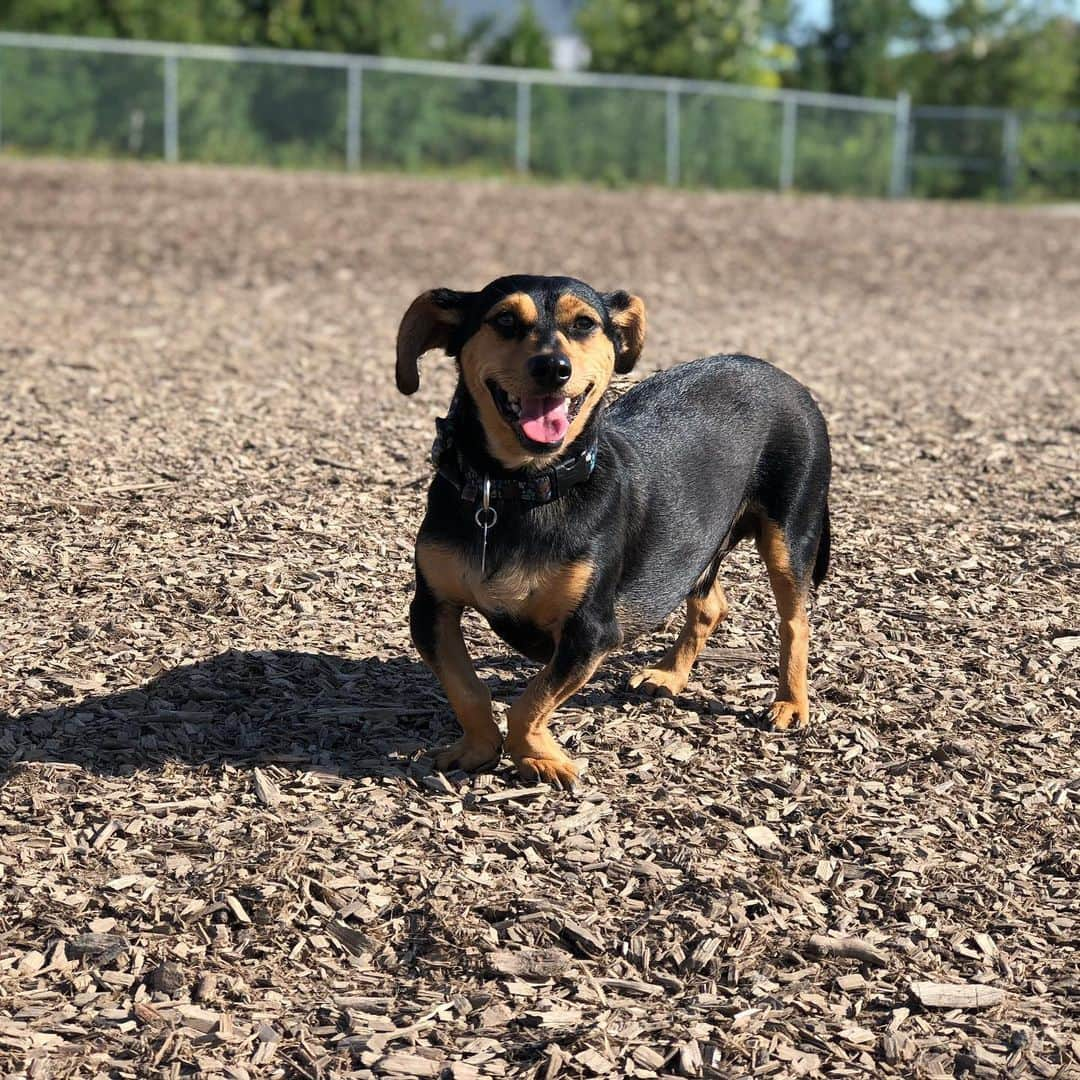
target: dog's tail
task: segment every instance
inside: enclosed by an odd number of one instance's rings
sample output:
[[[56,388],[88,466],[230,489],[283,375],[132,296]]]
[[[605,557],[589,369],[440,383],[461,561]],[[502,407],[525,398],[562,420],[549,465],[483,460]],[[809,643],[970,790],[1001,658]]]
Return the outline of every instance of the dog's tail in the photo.
[[[815,587],[821,584],[828,572],[830,564],[831,548],[831,540],[830,517],[828,505],[826,502],[823,519],[822,530],[812,574],[812,580]]]

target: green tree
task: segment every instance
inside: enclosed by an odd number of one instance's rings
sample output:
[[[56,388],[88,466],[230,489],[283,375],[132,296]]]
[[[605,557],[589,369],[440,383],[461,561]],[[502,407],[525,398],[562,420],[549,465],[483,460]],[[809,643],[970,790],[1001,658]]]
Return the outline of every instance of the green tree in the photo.
[[[12,30],[242,45],[259,45],[417,57],[457,57],[463,53],[464,42],[442,0],[295,0],[23,0],[0,0],[0,25]]]
[[[1076,22],[1062,16],[1041,17],[1038,12],[1014,2],[991,4],[960,0],[947,8],[935,30],[936,45],[905,57],[900,61],[901,77],[917,101],[927,104],[1004,106],[1020,108],[1065,108],[1077,102],[1080,89],[1080,28]]]
[[[636,73],[777,85],[780,70],[790,59],[790,51],[781,42],[781,30],[790,16],[789,0],[761,0],[755,4],[739,0],[586,0],[578,15],[578,25],[591,52],[590,66],[596,71]]]
[[[796,75],[789,81],[800,87],[836,93],[880,97],[894,96],[898,89],[897,56],[921,48],[931,30],[931,25],[909,0],[832,0],[828,22],[799,49]]]
[[[551,45],[547,32],[537,16],[533,4],[522,1],[516,20],[512,26],[493,40],[484,51],[483,58],[485,62],[497,65],[531,68],[551,68]]]
[[[914,186],[919,193],[943,196],[1002,196],[1075,198],[1080,190],[1076,164],[1080,157],[1080,128],[1061,111],[1076,105],[1080,78],[1080,26],[1046,4],[1031,4],[1021,0],[952,0],[935,21],[925,47],[896,57],[897,78],[919,104],[1011,108],[1017,113],[1007,119],[995,112],[916,117],[913,146]]]
[[[45,0],[0,0],[0,26],[7,30],[92,36],[166,39],[188,41],[201,41],[202,19],[201,5],[184,2],[157,4],[149,0]]]
[[[348,4],[337,0],[241,0],[243,36],[236,44],[270,45],[288,48],[382,54],[406,57],[459,57],[462,47],[452,17],[440,0],[349,0]],[[234,4],[226,0],[213,0],[214,19],[207,28],[215,41],[232,32]]]
[[[451,58],[463,55],[465,44],[440,0],[349,0],[171,0],[0,0],[0,26],[29,31]],[[181,157],[186,160],[260,162],[299,165],[339,165],[344,162],[346,97],[342,71],[181,59],[178,66]],[[159,59],[57,51],[4,49],[4,146],[34,151],[121,155],[161,155],[163,138],[162,67]],[[400,141],[419,158],[409,166],[495,152],[508,162],[512,157],[512,87],[484,96],[479,86],[450,80],[367,72],[362,130],[371,162],[390,161]]]

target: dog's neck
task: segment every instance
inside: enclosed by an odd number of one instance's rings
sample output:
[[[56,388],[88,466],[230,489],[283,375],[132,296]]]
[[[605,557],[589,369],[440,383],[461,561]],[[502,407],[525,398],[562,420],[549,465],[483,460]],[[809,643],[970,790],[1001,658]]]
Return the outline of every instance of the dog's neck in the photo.
[[[532,468],[506,469],[488,451],[475,405],[465,389],[459,385],[446,418],[437,421],[437,436],[432,451],[432,461],[440,475],[455,487],[465,505],[482,505],[486,495],[506,508],[515,503],[522,509],[561,499],[571,489],[587,482],[593,474],[598,455],[601,418],[598,411],[589,416],[582,432],[555,460]]]
[[[463,384],[459,380],[445,422],[453,443],[467,465],[481,475],[522,480],[551,468],[580,454],[597,445],[603,420],[603,402],[599,403],[589,416],[576,438],[555,456],[517,469],[508,469],[493,456],[488,449],[483,428],[475,402]]]

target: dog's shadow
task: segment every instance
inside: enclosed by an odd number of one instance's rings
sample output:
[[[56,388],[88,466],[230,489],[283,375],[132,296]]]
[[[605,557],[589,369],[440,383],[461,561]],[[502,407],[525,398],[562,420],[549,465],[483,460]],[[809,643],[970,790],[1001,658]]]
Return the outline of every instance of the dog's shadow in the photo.
[[[72,764],[99,774],[122,775],[163,768],[170,760],[198,766],[256,765],[276,762],[302,768],[314,768],[347,777],[389,775],[425,758],[430,748],[458,737],[458,727],[437,681],[421,661],[406,657],[353,659],[329,654],[281,650],[249,651],[230,650],[209,659],[167,670],[137,688],[97,695],[13,715],[0,714],[0,762],[34,761]],[[478,668],[499,700],[511,700],[537,667],[513,654],[478,657]],[[599,678],[575,696],[578,707],[610,705],[640,697],[620,689],[628,667],[625,662],[606,678]]]
[[[422,662],[404,657],[353,659],[327,654],[281,650],[234,651],[165,671],[139,687],[0,718],[0,759],[71,763],[101,774],[125,774],[178,760],[197,766],[280,762],[325,769],[345,776],[384,775],[388,766],[418,758],[433,743],[450,738],[452,717],[436,682]]]

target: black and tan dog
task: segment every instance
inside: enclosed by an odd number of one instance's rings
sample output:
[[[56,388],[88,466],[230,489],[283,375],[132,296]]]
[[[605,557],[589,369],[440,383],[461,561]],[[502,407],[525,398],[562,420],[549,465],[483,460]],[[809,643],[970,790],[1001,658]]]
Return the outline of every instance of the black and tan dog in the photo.
[[[724,556],[742,538],[753,537],[767,569],[780,616],[779,692],[768,716],[777,729],[807,723],[808,591],[825,576],[829,558],[829,442],[824,420],[805,387],[766,362],[743,356],[713,356],[651,376],[605,408],[603,398],[613,373],[629,372],[643,348],[645,305],[627,292],[599,293],[581,281],[559,277],[508,276],[475,293],[436,289],[416,298],[401,321],[397,345],[396,385],[407,395],[418,389],[418,358],[435,347],[457,359],[459,384],[433,453],[437,468],[416,547],[416,591],[411,607],[412,640],[445,689],[465,735],[437,756],[438,768],[476,769],[499,758],[503,740],[492,714],[490,694],[475,672],[460,630],[463,608],[477,608],[505,642],[545,665],[509,709],[506,749],[524,776],[570,785],[577,769],[547,730],[553,711],[587,681],[607,654],[630,638],[655,627],[685,600],[687,620],[673,646],[655,666],[635,674],[630,684],[646,693],[673,695],[684,690],[692,664],[729,607],[716,573]]]

